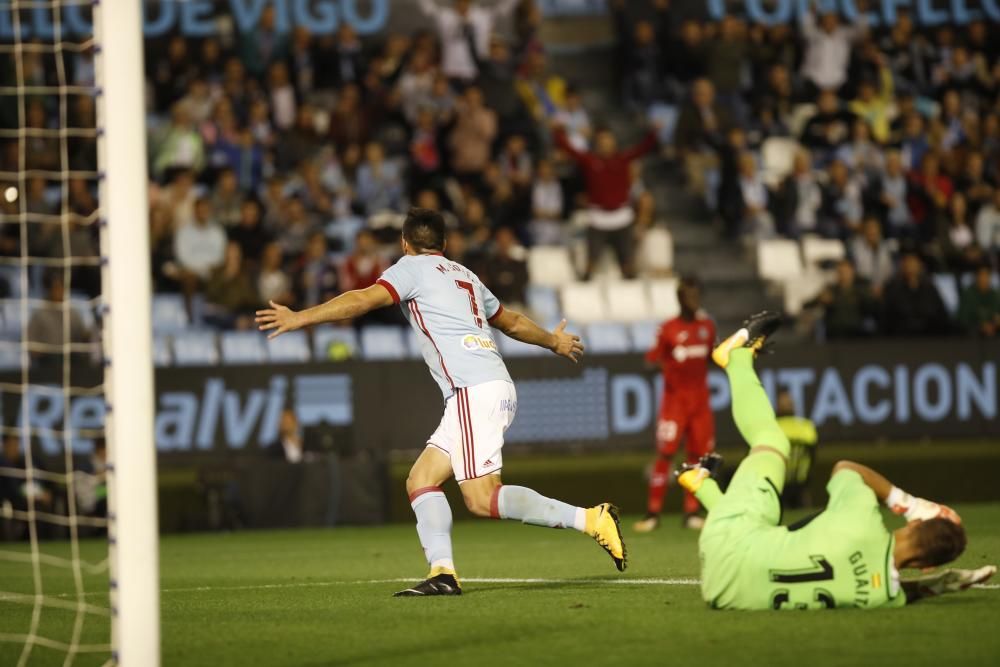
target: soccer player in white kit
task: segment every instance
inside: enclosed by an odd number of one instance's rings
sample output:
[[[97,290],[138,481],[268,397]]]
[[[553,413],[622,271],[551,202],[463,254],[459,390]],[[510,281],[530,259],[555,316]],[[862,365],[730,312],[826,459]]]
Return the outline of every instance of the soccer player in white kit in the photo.
[[[542,347],[576,362],[585,350],[578,336],[565,332],[565,320],[550,333],[524,315],[504,308],[472,271],[445,258],[445,226],[442,216],[433,210],[414,208],[409,211],[402,230],[403,257],[370,288],[348,292],[317,306],[297,312],[271,301],[271,308],[257,311],[258,329],[271,332],[269,338],[308,326],[356,318],[372,310],[398,304],[419,337],[423,356],[445,399],[445,414],[409,473],[406,486],[417,521],[417,532],[431,570],[426,580],[395,595],[399,596],[456,595],[462,593],[453,560],[451,538],[452,512],[440,486],[454,475],[468,508],[475,516],[519,520],[527,524],[557,528],[572,528],[591,536],[609,553],[618,569],[625,570],[627,557],[615,507],[608,502],[586,509],[543,496],[528,488],[501,484],[503,434],[513,421],[517,406],[515,387],[498,350],[493,330],[497,329],[517,340]]]

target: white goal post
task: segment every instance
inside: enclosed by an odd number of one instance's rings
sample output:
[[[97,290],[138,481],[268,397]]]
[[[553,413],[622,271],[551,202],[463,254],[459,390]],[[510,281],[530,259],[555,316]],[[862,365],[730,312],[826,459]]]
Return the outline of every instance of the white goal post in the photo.
[[[106,260],[102,277],[106,306],[104,336],[107,413],[110,575],[111,579],[112,640],[117,663],[127,667],[157,667],[160,655],[156,450],[153,435],[154,412],[151,325],[151,283],[148,228],[147,163],[144,98],[142,3],[138,0],[103,0],[94,4],[94,21],[97,50],[98,126],[103,130],[97,147],[101,173],[100,196],[102,214],[101,249]]]

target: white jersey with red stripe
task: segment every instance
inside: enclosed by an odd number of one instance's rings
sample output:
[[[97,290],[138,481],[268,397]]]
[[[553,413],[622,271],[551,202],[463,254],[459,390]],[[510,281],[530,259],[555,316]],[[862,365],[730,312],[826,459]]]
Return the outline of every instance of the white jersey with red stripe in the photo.
[[[503,311],[500,302],[482,283],[476,275],[462,265],[436,254],[430,255],[405,256],[383,273],[378,282],[389,291],[418,335],[423,356],[435,381],[439,384],[446,400],[457,390],[497,380],[512,382],[499,350],[490,323]]]

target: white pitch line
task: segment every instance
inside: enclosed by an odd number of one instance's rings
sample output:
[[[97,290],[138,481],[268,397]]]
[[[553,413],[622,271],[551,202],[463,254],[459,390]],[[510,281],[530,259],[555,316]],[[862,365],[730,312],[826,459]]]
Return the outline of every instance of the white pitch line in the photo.
[[[470,578],[462,577],[460,581],[470,583],[525,584],[572,584],[595,585],[605,584],[614,585],[697,585],[701,582],[696,579],[660,579],[656,578],[634,579],[575,579],[553,578]],[[346,581],[308,582],[291,582],[276,584],[267,584],[232,586],[210,586],[162,589],[161,593],[200,592],[229,590],[253,590],[310,587],[325,587],[345,585],[365,585],[399,583],[409,583],[417,581],[420,577],[397,577],[393,578]]]
[[[636,585],[659,586],[691,586],[700,585],[700,580],[688,578],[644,578],[622,579],[578,579],[556,578],[526,578],[464,577],[460,580],[465,583],[508,584],[570,584],[593,585]],[[345,581],[290,582],[271,584],[232,586],[211,586],[161,589],[162,593],[201,592],[231,590],[256,590],[313,587],[326,587],[346,585],[372,585],[396,583],[409,583],[415,581],[417,577],[396,577],[394,578]],[[1000,589],[1000,584],[977,584],[973,588],[992,590]]]

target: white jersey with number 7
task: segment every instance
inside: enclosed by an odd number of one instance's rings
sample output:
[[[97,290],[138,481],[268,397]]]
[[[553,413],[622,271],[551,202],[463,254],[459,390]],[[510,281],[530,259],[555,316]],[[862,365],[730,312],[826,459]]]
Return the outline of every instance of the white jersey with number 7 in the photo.
[[[447,400],[458,389],[498,380],[513,382],[498,349],[490,322],[502,312],[503,308],[499,301],[469,269],[438,254],[405,256],[383,273],[378,283],[387,289],[417,334],[424,359]]]

